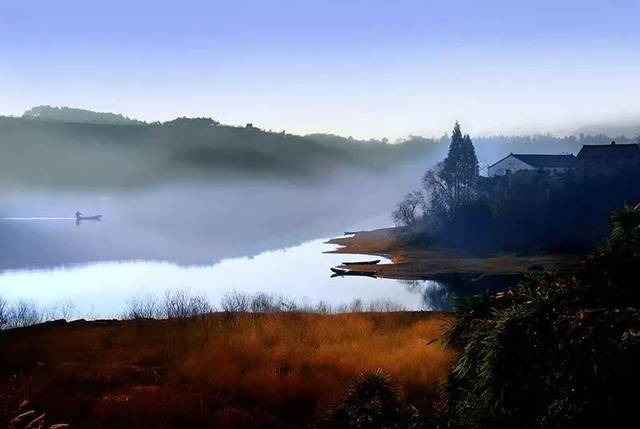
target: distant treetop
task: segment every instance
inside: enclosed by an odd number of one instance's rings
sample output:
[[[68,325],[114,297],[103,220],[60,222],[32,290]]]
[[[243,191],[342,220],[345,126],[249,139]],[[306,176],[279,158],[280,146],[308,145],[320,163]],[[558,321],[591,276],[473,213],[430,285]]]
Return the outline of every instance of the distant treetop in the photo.
[[[141,125],[146,123],[135,119],[132,119],[122,115],[108,112],[96,112],[84,109],[65,107],[59,107],[44,105],[36,106],[24,112],[22,118],[77,123],[111,124],[118,125]]]
[[[180,117],[170,121],[163,122],[162,125],[167,126],[200,126],[204,127],[213,126],[217,126],[221,123],[217,121],[210,118],[204,117],[189,118],[187,117]]]

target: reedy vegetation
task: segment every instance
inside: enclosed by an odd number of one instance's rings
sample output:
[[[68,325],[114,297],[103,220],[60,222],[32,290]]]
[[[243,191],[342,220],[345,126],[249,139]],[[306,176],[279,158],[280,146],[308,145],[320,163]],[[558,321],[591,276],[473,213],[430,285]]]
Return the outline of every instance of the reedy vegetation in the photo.
[[[73,316],[74,310],[73,304],[69,303],[60,303],[45,309],[39,307],[33,300],[21,299],[11,304],[0,296],[0,330],[31,326],[48,320],[59,319],[67,319]]]
[[[3,420],[2,409],[14,413],[17,404],[26,397],[55,420],[68,422],[74,427],[150,427],[303,427],[339,408],[344,389],[364,373],[379,370],[393,379],[403,405],[412,404],[424,415],[430,415],[438,383],[445,374],[453,354],[432,340],[439,336],[448,316],[413,312],[322,314],[299,312],[219,312],[200,317],[182,319],[82,322],[69,325],[60,323],[26,329],[9,330],[0,333],[0,383],[7,387],[7,395],[0,395],[0,425]]]
[[[174,319],[185,320],[203,317],[211,313],[219,312],[228,313],[306,313],[329,314],[368,312],[394,312],[407,310],[401,305],[389,300],[380,299],[367,302],[358,299],[346,304],[334,305],[321,301],[313,305],[301,303],[281,295],[262,293],[248,294],[235,291],[229,292],[224,295],[217,306],[211,304],[204,295],[183,290],[168,290],[161,296],[149,295],[135,296],[127,301],[125,310],[119,317],[124,320],[149,319]],[[11,303],[0,297],[0,330],[26,327],[53,320],[78,318],[73,303],[61,303],[48,308],[39,307],[33,300],[21,299]]]

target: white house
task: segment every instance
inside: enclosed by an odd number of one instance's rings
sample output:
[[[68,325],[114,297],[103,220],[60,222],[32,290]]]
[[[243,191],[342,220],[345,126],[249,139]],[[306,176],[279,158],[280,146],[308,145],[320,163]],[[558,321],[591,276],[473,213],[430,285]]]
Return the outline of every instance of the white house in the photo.
[[[517,171],[526,170],[540,170],[554,172],[560,172],[575,168],[577,163],[576,157],[572,154],[566,155],[521,154],[514,154],[512,153],[488,167],[488,177],[508,175]]]

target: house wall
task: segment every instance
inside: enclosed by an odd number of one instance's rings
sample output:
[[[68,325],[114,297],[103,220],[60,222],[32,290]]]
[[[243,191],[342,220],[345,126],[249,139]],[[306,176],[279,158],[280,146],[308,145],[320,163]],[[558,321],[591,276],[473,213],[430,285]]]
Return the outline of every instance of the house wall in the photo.
[[[564,172],[572,169],[569,168],[545,168],[541,169],[544,171],[553,172],[551,173]]]
[[[535,169],[531,166],[510,155],[504,159],[493,165],[488,168],[488,177],[507,175],[505,174],[512,173],[522,170],[531,170]]]

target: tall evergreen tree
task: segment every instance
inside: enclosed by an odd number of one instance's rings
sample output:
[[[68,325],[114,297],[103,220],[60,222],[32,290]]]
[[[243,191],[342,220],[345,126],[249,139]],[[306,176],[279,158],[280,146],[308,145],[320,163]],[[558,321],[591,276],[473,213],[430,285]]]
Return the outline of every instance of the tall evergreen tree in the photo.
[[[456,121],[452,134],[448,155],[435,171],[428,172],[423,179],[424,185],[431,198],[431,208],[436,211],[447,212],[456,206],[471,201],[476,194],[479,171],[478,161],[473,144],[468,134],[463,136],[459,123]]]
[[[461,182],[459,197],[464,202],[468,201],[474,198],[476,193],[476,188],[479,175],[479,167],[477,158],[473,144],[469,135],[467,133],[463,138],[462,142],[461,157],[459,166],[460,170]]]
[[[448,154],[442,165],[441,176],[448,188],[451,198],[457,200],[462,178],[461,161],[463,157],[463,136],[458,122],[456,122],[452,133]]]

